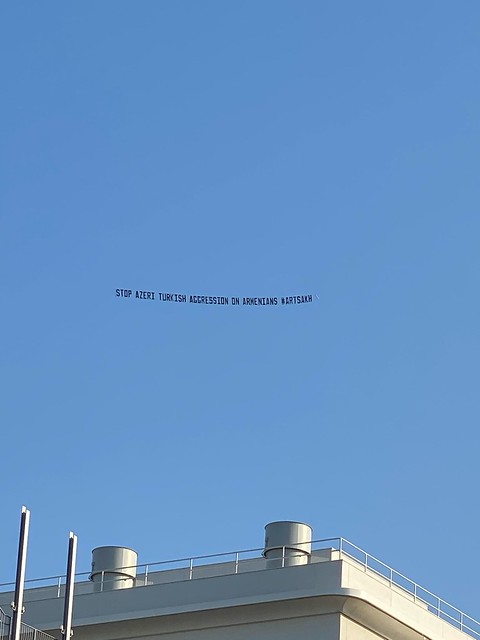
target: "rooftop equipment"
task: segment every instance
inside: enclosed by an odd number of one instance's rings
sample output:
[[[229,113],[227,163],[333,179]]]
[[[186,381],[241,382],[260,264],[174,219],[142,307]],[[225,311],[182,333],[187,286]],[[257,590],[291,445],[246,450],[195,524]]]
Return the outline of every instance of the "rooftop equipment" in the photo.
[[[267,524],[265,528],[265,546],[263,554],[267,561],[267,568],[280,568],[280,567],[301,565],[309,563],[311,552],[312,528],[308,525],[303,523],[287,521],[278,521]]]
[[[130,548],[115,546],[103,546],[93,549],[92,554],[92,569],[90,578],[94,583],[94,591],[108,591],[129,588],[135,586],[136,572],[136,567],[138,559],[138,553]]]

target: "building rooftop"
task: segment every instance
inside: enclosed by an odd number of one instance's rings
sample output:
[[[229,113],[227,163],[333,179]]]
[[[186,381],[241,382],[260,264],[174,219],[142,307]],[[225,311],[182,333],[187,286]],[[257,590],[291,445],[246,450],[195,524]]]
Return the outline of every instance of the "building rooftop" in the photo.
[[[247,609],[256,617],[264,615],[279,619],[337,611],[372,631],[386,637],[419,640],[426,638],[441,638],[445,640],[459,640],[467,637],[480,638],[480,623],[344,538],[331,538],[309,542],[308,554],[305,541],[292,550],[290,545],[276,546],[143,564],[116,567],[114,572],[101,567],[101,560],[92,572],[76,574],[74,614],[75,638],[99,638],[142,637],[133,631],[140,620],[144,629],[158,630],[161,621],[163,632],[200,624],[202,614],[217,612],[216,620],[222,621],[228,611],[228,621],[244,620]],[[58,638],[65,590],[65,575],[26,581],[24,620]],[[13,584],[0,584],[0,607],[6,609],[11,603]],[[110,553],[118,551],[135,553],[125,548],[107,547]],[[118,635],[120,629],[131,628],[131,635]]]

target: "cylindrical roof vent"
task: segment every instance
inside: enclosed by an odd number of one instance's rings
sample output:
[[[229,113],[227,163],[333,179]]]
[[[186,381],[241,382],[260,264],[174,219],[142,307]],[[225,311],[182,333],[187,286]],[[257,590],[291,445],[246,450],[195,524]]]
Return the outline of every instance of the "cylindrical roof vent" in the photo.
[[[311,552],[312,528],[308,525],[303,523],[287,521],[280,521],[267,524],[265,528],[265,546],[263,554],[267,560],[267,568],[276,568],[308,564],[310,558]]]
[[[114,546],[104,546],[93,549],[92,554],[92,569],[90,578],[94,583],[94,591],[98,592],[102,591],[123,589],[133,587],[135,583],[136,573],[136,568],[138,556],[137,552],[129,548]]]

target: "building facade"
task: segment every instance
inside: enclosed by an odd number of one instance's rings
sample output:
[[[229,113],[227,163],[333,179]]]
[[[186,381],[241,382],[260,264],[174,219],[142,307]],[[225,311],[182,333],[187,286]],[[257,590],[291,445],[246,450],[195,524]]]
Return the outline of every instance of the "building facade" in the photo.
[[[295,639],[310,640],[463,640],[480,637],[480,624],[342,538],[311,542],[311,528],[301,523],[279,522],[267,525],[264,549],[140,566],[136,565],[136,553],[130,549],[115,547],[100,547],[94,551],[91,576],[76,576],[73,626],[75,640],[291,640]],[[62,617],[64,584],[61,577],[56,582],[25,590],[25,622],[59,639],[59,628]],[[12,595],[4,592],[0,596],[0,607],[6,608]]]

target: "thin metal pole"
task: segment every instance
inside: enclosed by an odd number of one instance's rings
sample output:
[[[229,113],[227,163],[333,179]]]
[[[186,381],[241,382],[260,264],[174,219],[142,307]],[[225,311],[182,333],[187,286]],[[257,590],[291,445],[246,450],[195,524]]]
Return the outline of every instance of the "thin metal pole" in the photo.
[[[70,640],[71,635],[73,634],[72,629],[73,602],[74,594],[74,587],[77,547],[77,536],[72,532],[69,533],[69,542],[67,562],[67,573],[66,582],[63,620],[61,632],[65,639],[66,640]]]
[[[11,606],[13,611],[11,633],[11,640],[19,640],[21,629],[21,620],[24,609],[23,602],[23,597],[25,577],[27,551],[28,543],[28,538],[30,515],[30,511],[24,506],[22,506],[20,530],[18,553],[16,578],[14,599]]]

